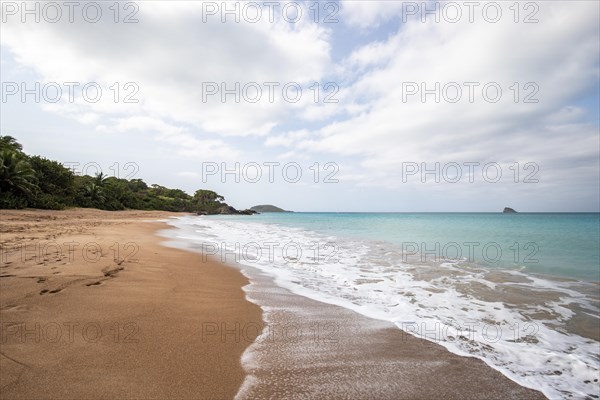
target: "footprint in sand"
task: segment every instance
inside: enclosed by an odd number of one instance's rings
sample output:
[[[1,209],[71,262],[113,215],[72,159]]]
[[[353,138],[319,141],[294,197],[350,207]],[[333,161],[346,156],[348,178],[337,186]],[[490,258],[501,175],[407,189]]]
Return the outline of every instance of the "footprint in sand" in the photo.
[[[63,290],[62,288],[59,288],[51,290],[47,289],[44,289],[40,291],[40,295],[47,294],[45,293],[53,294],[58,293]]]
[[[114,277],[119,271],[124,270],[124,267],[120,267],[114,268],[106,267],[101,271],[103,272],[105,277]]]

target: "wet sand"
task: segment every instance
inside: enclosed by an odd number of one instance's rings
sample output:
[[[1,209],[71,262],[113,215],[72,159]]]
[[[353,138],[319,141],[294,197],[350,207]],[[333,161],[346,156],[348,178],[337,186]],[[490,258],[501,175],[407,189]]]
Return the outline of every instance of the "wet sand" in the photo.
[[[439,344],[412,336],[388,322],[371,319],[344,308],[298,296],[283,288],[275,287],[269,277],[251,272],[253,284],[246,288],[249,298],[267,307],[265,331],[246,352],[243,359],[248,375],[238,395],[237,399],[263,399],[278,398],[293,399],[316,398],[341,399],[519,399],[546,399],[542,393],[519,385],[476,358],[459,356],[450,352]]]

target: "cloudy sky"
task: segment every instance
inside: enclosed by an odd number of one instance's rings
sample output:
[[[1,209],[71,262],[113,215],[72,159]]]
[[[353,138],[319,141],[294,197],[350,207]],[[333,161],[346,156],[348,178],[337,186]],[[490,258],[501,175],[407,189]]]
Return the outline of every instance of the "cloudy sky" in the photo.
[[[44,3],[2,2],[1,47],[2,111],[1,134],[17,137],[27,152],[54,159],[92,174],[98,165],[105,173],[183,189],[190,193],[199,188],[216,190],[238,209],[268,203],[299,211],[499,211],[507,205],[521,211],[599,211],[599,130],[600,64],[599,2],[595,1],[461,2],[340,1],[252,2],[169,1]]]

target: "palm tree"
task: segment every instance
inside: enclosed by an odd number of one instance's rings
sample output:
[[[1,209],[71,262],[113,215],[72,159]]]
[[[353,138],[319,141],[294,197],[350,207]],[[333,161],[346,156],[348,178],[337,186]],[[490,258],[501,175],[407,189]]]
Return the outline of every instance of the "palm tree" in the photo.
[[[0,135],[0,151],[7,150],[11,150],[19,152],[23,151],[22,150],[22,145],[19,143],[17,141],[14,137],[10,136],[4,136]]]
[[[96,173],[94,180],[94,184],[99,187],[103,187],[105,183],[105,180],[109,177],[101,172],[97,174]]]
[[[0,152],[0,192],[6,192],[21,193],[30,196],[37,187],[35,183],[35,172],[25,158],[21,154],[11,150],[5,149]]]
[[[95,183],[90,183],[85,187],[86,193],[90,197],[92,201],[97,201],[101,203],[105,201],[105,197],[102,190],[101,186],[100,186]]]

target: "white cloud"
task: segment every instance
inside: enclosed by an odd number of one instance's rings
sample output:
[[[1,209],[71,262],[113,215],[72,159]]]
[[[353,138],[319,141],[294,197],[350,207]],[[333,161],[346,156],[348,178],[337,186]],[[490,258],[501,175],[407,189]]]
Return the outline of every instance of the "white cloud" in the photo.
[[[309,130],[303,129],[301,130],[287,132],[277,136],[272,136],[266,139],[265,144],[267,146],[284,146],[288,147],[299,140],[308,137],[310,134]]]
[[[77,114],[97,113],[107,115],[154,116],[180,123],[190,124],[207,133],[222,135],[265,135],[304,103],[294,104],[282,100],[282,87],[291,81],[305,86],[321,78],[330,65],[328,34],[325,28],[308,22],[296,24],[279,23],[271,24],[266,18],[257,23],[221,23],[217,17],[203,22],[201,2],[140,2],[137,16],[139,24],[116,24],[108,17],[95,24],[69,23],[65,18],[58,23],[21,24],[17,18],[9,18],[2,28],[2,45],[9,49],[19,63],[34,68],[44,82],[98,82],[103,88],[103,97],[96,103],[85,102],[79,97],[75,103],[56,103],[55,110],[77,118]],[[211,83],[231,89],[238,83],[243,97],[238,104],[230,94],[223,103],[220,95],[202,96]],[[244,101],[242,89],[250,82],[249,90],[258,85],[263,92],[259,102]],[[123,88],[128,81],[134,83],[140,90],[132,97],[140,103],[127,104],[120,100],[135,90]],[[274,102],[269,102],[269,82],[277,83]],[[109,89],[117,81],[120,92],[115,102],[115,89]],[[246,98],[253,100],[255,96],[252,91]],[[104,4],[107,16],[113,15]]]
[[[359,73],[356,81],[346,92],[345,106],[362,105],[364,111],[328,124],[305,139],[288,136],[269,141],[291,147],[341,156],[357,156],[364,159],[362,166],[368,170],[369,174],[351,174],[351,178],[382,182],[391,179],[401,163],[407,161],[448,161],[511,162],[523,160],[537,162],[548,171],[546,178],[553,180],[552,166],[559,161],[566,167],[573,160],[580,158],[590,159],[598,154],[598,128],[582,123],[583,111],[569,104],[588,90],[590,82],[598,82],[598,38],[596,33],[598,4],[589,2],[573,7],[572,3],[545,3],[541,5],[538,24],[515,24],[510,17],[496,24],[484,23],[434,24],[411,21],[386,41],[368,44],[351,54],[344,63],[348,70],[366,66],[372,67],[365,73]],[[436,83],[458,82],[463,91],[462,101],[455,104],[445,101],[443,95],[438,104],[430,94],[424,104],[419,96],[402,97],[403,83],[425,83],[430,90]],[[503,90],[501,101],[494,103],[483,99],[481,88],[488,82],[497,83]],[[462,82],[480,82],[474,102],[468,102],[468,88]],[[524,96],[538,89],[538,103],[523,104]],[[513,82],[520,82],[520,101],[515,103]],[[591,169],[582,181],[598,178],[598,171]]]

